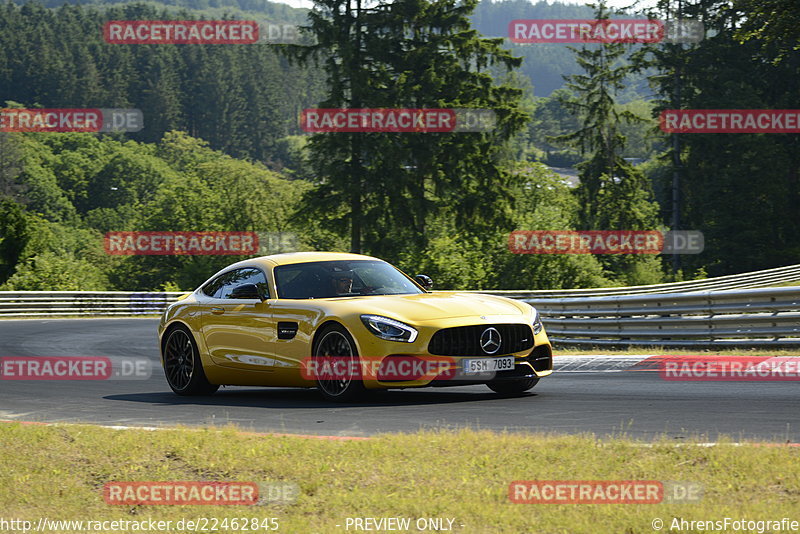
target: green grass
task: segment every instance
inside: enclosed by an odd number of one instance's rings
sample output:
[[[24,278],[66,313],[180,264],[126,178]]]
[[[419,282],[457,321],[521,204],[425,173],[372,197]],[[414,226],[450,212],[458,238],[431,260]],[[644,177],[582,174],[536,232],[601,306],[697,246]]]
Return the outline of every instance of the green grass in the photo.
[[[796,281],[782,282],[784,283],[775,284],[769,287],[788,287],[793,286],[800,285],[800,280],[794,280]]]
[[[693,520],[731,518],[774,519],[797,516],[800,493],[800,448],[723,444],[713,447],[677,446],[667,441],[646,445],[622,437],[600,440],[592,436],[505,434],[469,430],[389,434],[363,441],[336,441],[241,434],[234,429],[116,430],[93,426],[37,426],[0,423],[0,515],[5,518],[49,519],[179,519],[183,517],[278,517],[281,533],[345,532],[346,517],[455,517],[454,532],[563,533],[652,533],[651,521],[658,517],[669,523],[674,516]],[[263,506],[112,506],[105,503],[100,492],[107,481],[281,481],[299,484],[300,495],[294,504]],[[689,480],[703,485],[704,495],[700,503],[616,505],[513,504],[508,501],[508,485],[513,480],[569,480]]]

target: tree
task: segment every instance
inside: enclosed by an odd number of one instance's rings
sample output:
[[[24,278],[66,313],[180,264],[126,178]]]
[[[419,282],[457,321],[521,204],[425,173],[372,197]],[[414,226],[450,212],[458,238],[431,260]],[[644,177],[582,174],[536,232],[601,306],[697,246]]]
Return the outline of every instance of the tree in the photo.
[[[705,237],[705,250],[702,254],[682,256],[681,261],[688,270],[704,270],[711,275],[721,275],[789,264],[800,259],[800,212],[795,208],[800,202],[800,143],[796,134],[755,133],[688,133],[680,135],[680,140],[666,156],[671,159],[671,172],[679,172],[680,188],[676,190],[681,200],[678,214],[683,229],[701,230]],[[795,50],[797,28],[790,23],[797,13],[770,10],[780,8],[781,2],[769,0],[740,1],[732,5],[722,0],[697,0],[682,4],[682,17],[702,21],[707,31],[706,39],[692,45],[661,44],[647,48],[657,72],[652,81],[659,98],[653,114],[665,109],[794,109],[800,92],[800,51]],[[662,0],[652,14],[661,17],[674,11],[674,2]],[[675,219],[673,209],[663,215]]]
[[[66,108],[139,108],[144,116],[144,128],[135,133],[119,134],[115,137],[157,143],[170,130],[183,130],[209,141],[212,147],[234,156],[267,162],[273,159],[276,140],[296,131],[289,131],[289,125],[295,123],[296,109],[308,106],[320,92],[320,74],[317,69],[292,67],[270,45],[243,46],[190,45],[170,46],[111,45],[104,43],[101,29],[107,20],[188,20],[211,17],[206,13],[161,8],[143,3],[108,5],[101,9],[72,5],[49,10],[36,3],[17,4],[6,2],[0,6],[0,102],[8,99],[22,102],[21,107]]]
[[[649,201],[647,193],[649,186],[640,173],[622,157],[626,139],[621,132],[621,124],[639,122],[643,120],[629,111],[620,109],[615,103],[615,94],[623,89],[625,78],[633,69],[632,65],[619,63],[626,53],[626,45],[621,43],[607,43],[592,48],[585,46],[579,50],[573,48],[579,64],[586,73],[566,77],[573,96],[561,96],[560,101],[570,112],[580,120],[581,128],[571,133],[555,137],[554,141],[563,143],[576,149],[583,155],[589,155],[588,159],[578,165],[581,183],[577,190],[583,209],[582,223],[588,228],[608,228],[612,224],[632,225],[624,229],[638,229],[650,226],[655,222],[650,209],[642,210],[635,208],[642,200]],[[610,13],[603,2],[596,6],[596,20],[607,20]],[[639,195],[638,191],[644,191],[644,197]]]
[[[554,143],[553,138],[573,132],[579,127],[578,119],[565,108],[562,102],[570,100],[570,92],[565,89],[558,89],[549,97],[538,99],[532,115],[532,120],[529,127],[530,140],[536,148],[544,152],[543,162],[556,167],[569,167],[580,161],[580,154],[574,149],[563,150],[563,148]]]
[[[0,285],[12,274],[29,238],[28,219],[24,211],[20,205],[8,199],[0,199]]]
[[[0,198],[7,198],[18,201],[22,201],[26,187],[18,179],[23,169],[22,160],[23,154],[19,139],[19,134],[0,132]]]
[[[560,97],[563,106],[579,119],[580,126],[576,131],[555,137],[553,141],[563,143],[577,150],[588,158],[578,164],[580,183],[576,191],[581,207],[581,224],[587,229],[610,230],[636,230],[655,229],[657,225],[658,206],[654,201],[650,184],[643,174],[623,157],[626,139],[622,132],[622,125],[644,121],[626,109],[621,109],[617,104],[614,96],[624,88],[625,79],[635,67],[623,61],[628,45],[621,43],[605,43],[600,45],[573,50],[584,73],[566,77],[572,95]],[[633,275],[633,281],[640,277],[641,268],[633,266],[647,262],[657,271],[661,268],[650,258],[638,257],[602,256],[601,261],[605,267],[617,272]],[[608,20],[610,13],[603,1],[595,6],[595,20]]]
[[[763,43],[765,53],[773,55],[777,63],[798,56],[792,52],[800,52],[800,13],[796,0],[737,0],[734,4],[734,9],[742,13],[742,23],[733,36],[741,41],[758,40]]]
[[[302,212],[306,218],[321,217],[339,232],[350,234],[352,252],[366,250],[391,260],[403,253],[423,250],[430,236],[429,225],[434,214],[447,213],[455,222],[455,231],[481,234],[490,228],[510,226],[511,186],[516,177],[505,170],[504,163],[508,158],[508,141],[525,127],[526,117],[519,106],[522,91],[510,85],[496,83],[488,71],[493,65],[510,71],[521,63],[502,47],[502,39],[484,39],[471,29],[468,18],[477,2],[401,0],[364,7],[360,1],[324,0],[310,14],[310,30],[316,38],[316,46],[290,48],[292,56],[306,63],[312,59],[322,62],[328,78],[329,94],[319,107],[374,108],[490,108],[498,114],[497,129],[487,133],[433,133],[327,134],[313,136],[309,144],[310,162],[318,181],[303,201]]]

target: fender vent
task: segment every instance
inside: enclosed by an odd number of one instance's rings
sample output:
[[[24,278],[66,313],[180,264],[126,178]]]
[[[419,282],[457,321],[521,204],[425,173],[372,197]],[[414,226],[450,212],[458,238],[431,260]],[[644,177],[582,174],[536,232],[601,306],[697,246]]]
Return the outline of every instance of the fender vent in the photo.
[[[293,339],[297,333],[298,327],[298,323],[292,322],[278,322],[277,329],[278,335],[278,339]]]

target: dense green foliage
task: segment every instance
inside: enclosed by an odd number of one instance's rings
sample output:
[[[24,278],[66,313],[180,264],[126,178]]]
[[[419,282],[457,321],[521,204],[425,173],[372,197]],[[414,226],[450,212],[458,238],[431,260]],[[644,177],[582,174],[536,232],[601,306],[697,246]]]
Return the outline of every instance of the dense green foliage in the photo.
[[[0,206],[1,253],[5,263],[0,265],[0,273],[5,281],[3,289],[25,290],[42,289],[156,289],[173,287],[190,288],[218,269],[237,259],[233,256],[107,256],[103,247],[104,232],[129,230],[212,231],[230,230],[265,232],[289,231],[288,219],[306,185],[302,182],[286,180],[263,166],[235,159],[210,149],[204,141],[171,131],[159,144],[143,144],[132,141],[121,142],[110,138],[98,139],[94,134],[7,134],[23,145],[24,170],[16,180],[23,188],[16,196],[16,203],[5,199]]]
[[[321,93],[321,75],[315,70],[291,66],[271,45],[117,45],[104,43],[102,33],[103,23],[109,20],[133,20],[198,19],[197,13],[160,9],[146,4],[127,4],[100,9],[90,7],[66,6],[53,10],[34,4],[17,5],[0,3],[0,102],[11,100],[28,107],[39,105],[52,108],[138,108],[144,112],[145,129],[129,138],[150,143],[159,141],[167,131],[182,130],[208,141],[211,147],[235,156],[269,161],[274,154],[277,141],[290,133],[297,133],[297,114],[300,109],[314,104]]]
[[[470,28],[470,18],[484,35],[503,35],[512,18],[590,18],[594,15],[559,5],[398,0],[358,21],[370,30],[359,43],[352,13],[319,10],[309,25],[332,31],[318,36],[317,61],[300,61],[274,46],[104,45],[100,30],[104,20],[134,18],[198,18],[228,10],[235,15],[258,12],[295,23],[299,12],[246,0],[175,0],[166,8],[149,4],[103,3],[48,9],[36,4],[0,4],[0,103],[28,107],[133,107],[144,110],[145,130],[129,135],[0,133],[0,289],[189,289],[237,256],[111,256],[104,254],[102,236],[107,231],[144,230],[294,232],[302,250],[361,250],[396,263],[407,272],[431,274],[438,288],[556,288],[651,283],[695,273],[724,274],[800,262],[800,143],[796,134],[680,134],[681,228],[705,232],[706,252],[683,258],[684,273],[669,273],[658,257],[640,261],[584,255],[515,255],[507,251],[508,233],[514,230],[663,228],[671,222],[672,140],[656,128],[658,111],[668,108],[796,108],[800,90],[800,56],[796,29],[774,12],[784,0],[740,0],[733,8],[721,0],[695,1],[683,15],[702,19],[715,34],[692,46],[588,47],[576,54],[555,45],[514,46],[482,37]],[[502,128],[488,134],[361,134],[300,135],[296,120],[300,108],[344,105],[370,107],[496,107]],[[566,167],[582,163],[580,187],[571,189],[539,162]],[[548,75],[528,70],[533,66],[572,76],[570,86],[539,91]],[[638,79],[652,73],[656,100],[644,101]],[[619,119],[630,114],[643,119],[627,123]],[[648,160],[632,167],[629,158]],[[682,86],[677,96],[676,70]]]
[[[680,135],[681,219],[683,229],[698,229],[705,233],[706,249],[702,255],[681,258],[687,269],[704,268],[709,274],[718,275],[800,262],[800,138],[797,134],[693,133]],[[651,48],[651,65],[657,65],[661,74],[653,79],[659,98],[655,112],[665,109],[798,109],[800,100],[800,50],[797,45],[798,26],[787,21],[797,20],[796,3],[773,0],[741,0],[733,4],[719,0],[703,0],[686,7],[685,16],[701,20],[713,32],[697,45],[668,45]],[[672,178],[670,165],[663,161],[667,168],[654,164],[652,177],[659,197],[666,201]],[[671,220],[670,203],[662,201],[664,220]],[[662,15],[670,5],[663,0],[659,5]]]
[[[0,289],[7,290],[148,290],[193,288],[218,269],[240,258],[235,256],[107,256],[103,249],[104,232],[133,230],[293,232],[299,236],[299,248],[314,250],[348,250],[348,242],[320,222],[292,222],[292,215],[310,184],[301,180],[288,180],[260,165],[237,160],[209,148],[206,143],[180,132],[170,132],[158,144],[144,144],[88,134],[0,134],[3,143],[16,143],[23,170],[14,180],[16,193],[0,202]],[[400,253],[396,259],[401,266],[412,272],[425,271],[436,277],[438,287],[462,288],[583,287],[611,284],[593,256],[516,256],[506,251],[507,234],[498,229],[485,239],[463,238],[443,215],[432,219],[429,243],[419,254]],[[561,221],[562,227],[576,224],[577,206],[568,189],[542,166],[534,165],[524,170],[527,185],[514,192],[513,226],[526,227]]]
[[[484,1],[479,3],[469,18],[477,31],[488,37],[506,37],[508,33],[508,21],[515,19],[586,19],[592,17],[592,10],[584,5],[541,1],[534,3],[524,0],[505,0],[496,2]],[[305,24],[308,10],[290,7],[286,4],[261,0],[147,0],[136,4],[147,4],[151,9],[161,6],[202,12],[203,18],[219,18],[223,16],[280,23]],[[548,96],[564,84],[562,76],[576,73],[580,70],[572,54],[566,45],[560,44],[519,45],[507,43],[514,55],[523,57],[520,73],[532,81],[534,91],[537,96]],[[68,4],[88,5],[100,9],[112,8],[109,15],[118,13],[121,6],[130,4],[132,0],[41,0],[44,7],[55,8]],[[622,96],[623,101],[639,98],[649,93],[644,74],[633,74]],[[147,18],[143,11],[141,16],[136,15],[130,18]]]
[[[509,84],[496,83],[486,68],[496,66],[510,70],[520,63],[500,46],[501,40],[482,39],[470,26],[467,17],[477,1],[456,2],[443,0],[427,3],[414,0],[399,0],[383,9],[314,18],[312,28],[319,38],[315,49],[300,49],[301,58],[312,56],[324,62],[330,90],[321,107],[375,108],[392,107],[433,108],[489,108],[497,113],[497,126],[489,133],[407,133],[315,135],[310,142],[311,162],[320,181],[303,202],[306,215],[351,230],[351,249],[357,253],[364,249],[383,257],[399,258],[401,254],[415,255],[429,246],[431,225],[435,218],[451,220],[454,231],[483,237],[496,228],[510,226],[512,190],[520,179],[503,166],[509,160],[505,143],[524,128],[527,117],[519,105],[522,91]],[[338,0],[320,1],[321,10],[337,13],[342,3]]]
[[[574,131],[555,137],[554,142],[566,144],[579,152],[584,159],[577,165],[580,182],[575,193],[579,200],[581,227],[591,229],[612,229],[649,230],[656,229],[658,207],[654,202],[650,184],[641,171],[622,157],[628,140],[621,130],[623,125],[640,123],[645,120],[628,110],[617,108],[616,97],[623,90],[625,80],[632,67],[619,61],[626,53],[627,45],[616,43],[591,48],[586,46],[573,49],[583,73],[569,76],[567,86],[574,94],[559,96],[559,102],[576,120],[579,125]],[[658,264],[654,257],[642,255],[600,255],[601,263],[610,270],[626,274],[631,281],[638,280],[643,272],[650,272],[658,280]],[[598,20],[610,19],[610,13],[602,2],[598,5],[594,18]]]

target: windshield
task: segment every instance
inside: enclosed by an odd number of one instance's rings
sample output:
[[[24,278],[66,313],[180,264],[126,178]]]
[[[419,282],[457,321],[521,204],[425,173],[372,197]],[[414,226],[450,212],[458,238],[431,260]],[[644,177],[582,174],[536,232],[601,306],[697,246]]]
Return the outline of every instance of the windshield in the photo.
[[[386,262],[374,260],[356,260],[354,261],[332,261],[314,262],[279,266],[274,269],[278,297],[288,299],[329,298],[351,296],[376,295],[419,294],[424,292],[401,272]]]

